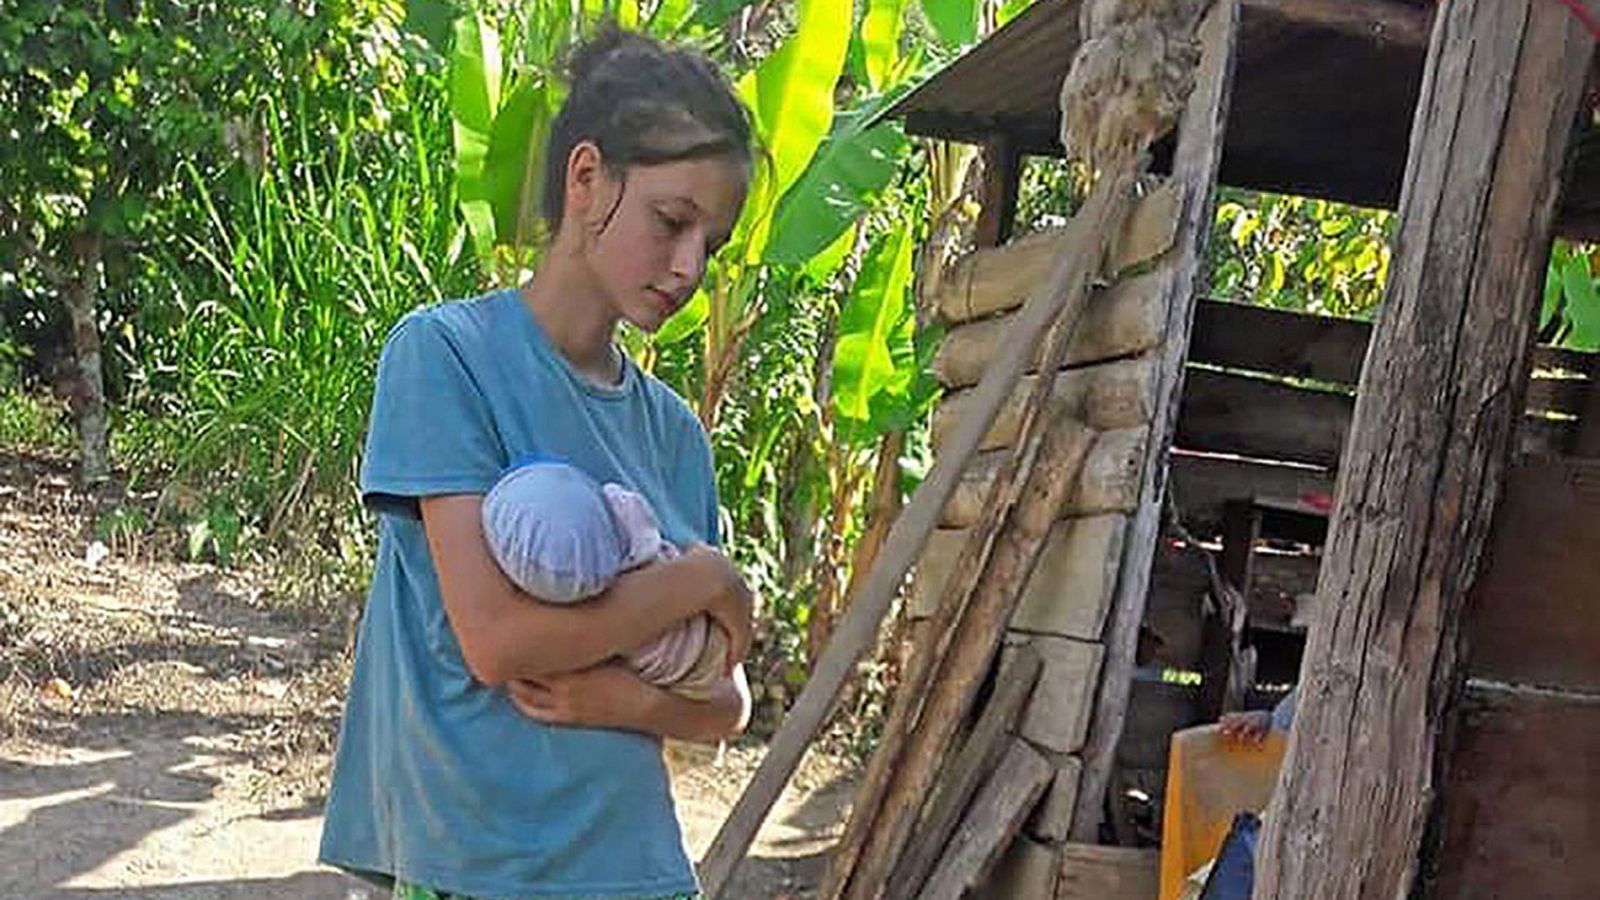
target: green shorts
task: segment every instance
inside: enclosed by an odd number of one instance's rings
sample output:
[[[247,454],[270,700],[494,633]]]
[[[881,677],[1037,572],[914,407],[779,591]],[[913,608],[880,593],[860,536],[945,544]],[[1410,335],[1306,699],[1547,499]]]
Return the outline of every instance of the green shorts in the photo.
[[[391,894],[392,900],[474,900],[464,895],[444,893],[396,880]],[[667,895],[658,900],[703,900],[698,892]]]

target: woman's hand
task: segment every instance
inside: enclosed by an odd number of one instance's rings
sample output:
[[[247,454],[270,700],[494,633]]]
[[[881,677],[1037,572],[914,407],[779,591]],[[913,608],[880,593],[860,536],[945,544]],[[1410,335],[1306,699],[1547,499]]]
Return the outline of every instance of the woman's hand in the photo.
[[[748,719],[751,701],[741,666],[732,677],[717,685],[708,701],[690,700],[644,681],[631,668],[616,660],[580,671],[533,680],[515,679],[504,684],[510,700],[521,713],[544,723],[561,726],[621,729],[711,744],[741,730]]]
[[[505,684],[512,703],[524,714],[547,724],[599,728],[625,728],[640,730],[655,688],[642,680],[632,669],[618,662],[610,662],[582,670],[536,679],[514,679]]]
[[[1258,710],[1246,712],[1224,714],[1220,719],[1221,731],[1224,737],[1246,745],[1259,746],[1264,742],[1271,729],[1271,715],[1268,711]]]
[[[686,549],[685,555],[695,558],[697,563],[703,566],[716,585],[710,601],[704,611],[728,636],[728,650],[724,670],[724,677],[730,677],[736,666],[746,658],[753,640],[753,614],[755,597],[729,559],[722,552],[703,544],[693,544]]]

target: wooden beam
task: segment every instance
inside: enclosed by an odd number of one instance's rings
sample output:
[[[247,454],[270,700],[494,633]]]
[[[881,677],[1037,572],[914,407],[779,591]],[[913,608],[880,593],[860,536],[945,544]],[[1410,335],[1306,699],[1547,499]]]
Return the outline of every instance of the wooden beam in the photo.
[[[1265,17],[1281,24],[1309,26],[1350,35],[1371,38],[1421,49],[1427,45],[1432,9],[1388,0],[1244,0],[1244,16],[1247,21]]]
[[[1585,458],[1600,458],[1600,354],[1592,359],[1577,427],[1574,431],[1568,449],[1572,455]]]
[[[985,142],[982,157],[983,169],[981,210],[975,226],[974,241],[977,247],[997,247],[1007,242],[1012,234],[1017,208],[1021,173],[1022,155],[1014,140],[1001,134]]]
[[[1306,314],[1247,303],[1203,300],[1197,308],[1188,360],[1195,362],[1354,386],[1358,381],[1371,330],[1369,323],[1358,320]]]
[[[926,884],[915,896],[922,900],[960,900],[979,886],[1020,831],[1022,824],[1049,784],[1055,770],[1043,756],[1020,739],[1013,739],[998,767],[994,769],[950,843],[949,848]]]
[[[1344,393],[1295,387],[1280,381],[1194,368],[1187,373],[1174,441],[1184,449],[1231,453],[1243,456],[1333,466],[1342,451],[1355,399]]]
[[[934,801],[927,814],[918,824],[915,840],[896,868],[887,893],[888,900],[911,900],[930,875],[985,775],[995,770],[1012,742],[1007,737],[1015,727],[1039,677],[1044,660],[1030,648],[1024,648],[997,677],[998,686],[959,753],[942,772]]]
[[[1436,794],[1442,741],[1457,686],[1462,613],[1485,546],[1524,399],[1536,299],[1542,289],[1559,179],[1594,43],[1566,8],[1548,0],[1449,0],[1435,25],[1413,129],[1393,262],[1381,316],[1365,366],[1319,584],[1319,618],[1310,633],[1293,736],[1261,839],[1254,900],[1390,900],[1412,894]]]
[[[1095,841],[1130,695],[1136,647],[1160,525],[1166,478],[1166,458],[1175,428],[1195,305],[1198,299],[1206,243],[1213,223],[1216,174],[1222,151],[1237,41],[1239,9],[1237,0],[1217,0],[1200,28],[1201,58],[1195,86],[1179,126],[1172,180],[1183,188],[1182,216],[1177,242],[1155,273],[1163,280],[1162,293],[1166,314],[1165,343],[1157,353],[1160,369],[1152,396],[1154,413],[1140,473],[1140,501],[1125,543],[1111,619],[1105,637],[1106,652],[1088,738],[1083,751],[1084,767],[1072,832],[1075,841]]]

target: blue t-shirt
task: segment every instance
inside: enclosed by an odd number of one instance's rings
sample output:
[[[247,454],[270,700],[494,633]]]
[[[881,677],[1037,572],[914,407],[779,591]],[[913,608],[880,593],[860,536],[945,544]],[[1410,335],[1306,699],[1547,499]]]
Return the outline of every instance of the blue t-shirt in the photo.
[[[697,889],[678,826],[659,739],[631,732],[546,726],[518,713],[503,692],[472,679],[444,612],[435,570],[418,514],[418,497],[487,491],[511,460],[533,453],[552,455],[642,494],[658,513],[664,536],[675,543],[714,542],[718,518],[709,447],[697,420],[679,397],[627,361],[618,387],[602,387],[579,375],[552,345],[514,290],[416,311],[397,324],[382,352],[361,480],[363,499],[379,516],[380,542],[335,761],[320,854],[322,861],[365,874],[493,900],[658,897]]]

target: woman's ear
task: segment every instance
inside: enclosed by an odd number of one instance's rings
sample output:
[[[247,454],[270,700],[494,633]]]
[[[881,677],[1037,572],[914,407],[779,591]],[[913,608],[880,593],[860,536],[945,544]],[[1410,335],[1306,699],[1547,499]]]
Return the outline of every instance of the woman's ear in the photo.
[[[605,176],[603,157],[597,145],[590,141],[580,141],[572,149],[567,159],[565,186],[565,204],[566,218],[583,226],[584,234],[593,231],[609,206],[606,202],[608,180]]]

